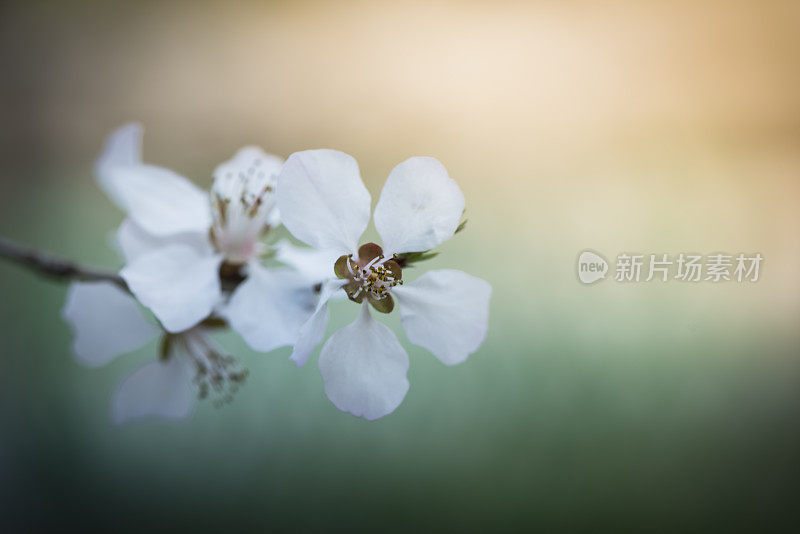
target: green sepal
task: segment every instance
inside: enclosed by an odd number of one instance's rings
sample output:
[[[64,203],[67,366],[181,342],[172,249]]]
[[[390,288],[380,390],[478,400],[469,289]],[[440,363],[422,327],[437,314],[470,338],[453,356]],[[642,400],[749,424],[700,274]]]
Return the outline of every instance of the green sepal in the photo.
[[[360,285],[353,282],[346,284],[343,288],[349,299],[354,302],[358,303],[362,303],[365,296],[366,296],[366,292],[362,290],[359,292]],[[358,296],[353,296],[358,292]]]
[[[164,361],[168,359],[172,345],[176,339],[175,335],[169,333],[165,333],[161,339],[158,352],[159,360]]]
[[[383,267],[390,273],[394,280],[398,282],[402,280],[402,269],[397,261],[392,259],[384,261]]]
[[[361,266],[365,265],[375,258],[383,255],[383,251],[382,247],[374,243],[367,243],[358,248],[358,259]]]
[[[343,279],[347,278],[350,274],[348,267],[348,261],[350,261],[350,255],[341,255],[336,261],[334,267],[334,272],[337,278]]]
[[[379,312],[388,314],[392,311],[394,307],[394,303],[393,299],[391,295],[387,295],[381,299],[375,299],[370,296],[368,300],[375,310]]]
[[[200,325],[206,328],[213,329],[226,328],[228,325],[227,321],[221,317],[217,316],[209,316],[200,323]]]

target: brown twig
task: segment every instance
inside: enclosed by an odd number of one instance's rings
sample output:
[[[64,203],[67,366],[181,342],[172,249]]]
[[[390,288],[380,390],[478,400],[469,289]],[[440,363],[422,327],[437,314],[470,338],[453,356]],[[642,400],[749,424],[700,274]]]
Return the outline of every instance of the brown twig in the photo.
[[[107,281],[115,284],[126,292],[130,292],[126,283],[117,273],[93,268],[77,264],[71,261],[20,246],[0,236],[0,256],[36,272],[56,279],[65,280],[94,281]]]
[[[43,275],[60,280],[99,281],[105,281],[113,283],[126,292],[132,294],[124,279],[115,272],[97,269],[81,265],[65,259],[56,257],[46,253],[23,247],[0,236],[0,258],[4,258]],[[224,263],[220,266],[220,281],[225,292],[232,293],[245,278],[241,271],[241,267]],[[205,320],[210,322],[205,326],[216,327],[226,324],[214,315]],[[321,284],[315,284],[312,288],[315,293],[319,293],[321,289]]]

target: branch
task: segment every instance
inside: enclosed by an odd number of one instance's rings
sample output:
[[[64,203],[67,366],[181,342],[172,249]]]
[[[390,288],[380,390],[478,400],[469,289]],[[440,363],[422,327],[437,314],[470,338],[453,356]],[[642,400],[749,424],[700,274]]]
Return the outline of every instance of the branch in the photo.
[[[107,281],[115,284],[126,292],[131,292],[124,280],[115,272],[100,270],[80,265],[70,261],[33,250],[22,247],[0,236],[0,256],[41,274],[61,280],[98,281]]]
[[[40,274],[59,280],[98,281],[105,281],[113,283],[126,292],[131,293],[130,289],[122,277],[115,272],[97,269],[85,266],[57,257],[18,245],[0,236],[0,256]],[[241,265],[233,265],[223,262],[220,266],[220,280],[223,290],[228,293],[232,293],[245,278],[241,271]],[[319,293],[321,289],[321,284],[315,284],[312,288],[315,293]]]

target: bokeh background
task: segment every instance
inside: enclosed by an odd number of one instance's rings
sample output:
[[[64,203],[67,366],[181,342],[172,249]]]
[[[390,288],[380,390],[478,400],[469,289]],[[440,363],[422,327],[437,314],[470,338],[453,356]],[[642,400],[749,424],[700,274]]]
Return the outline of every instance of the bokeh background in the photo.
[[[193,419],[182,423],[145,422],[116,429],[109,420],[109,398],[119,380],[155,355],[154,345],[98,369],[83,368],[70,357],[70,329],[59,318],[66,287],[0,261],[0,527],[9,532],[79,529],[311,530],[488,531],[537,526],[543,530],[796,531],[800,461],[800,4],[794,1],[641,1],[509,2],[1,2],[0,15],[0,235],[94,265],[119,267],[108,236],[123,217],[94,185],[91,168],[107,133],[132,118],[145,124],[145,160],[174,169],[208,187],[213,167],[247,143],[284,156],[305,148],[334,147],[356,156],[374,202],[391,167],[414,154],[440,158],[465,192],[469,224],[428,267],[459,268],[489,280],[494,288],[489,336],[483,348],[464,364],[449,369],[399,335],[411,354],[410,392],[396,413],[372,423],[339,412],[325,397],[315,362],[299,371],[288,360],[288,349],[260,356],[230,334],[220,340],[249,367],[252,376],[230,406],[218,409],[204,402]],[[758,283],[578,283],[575,258],[586,247],[605,253],[760,252],[765,258]],[[352,321],[356,307],[340,301],[328,331]]]

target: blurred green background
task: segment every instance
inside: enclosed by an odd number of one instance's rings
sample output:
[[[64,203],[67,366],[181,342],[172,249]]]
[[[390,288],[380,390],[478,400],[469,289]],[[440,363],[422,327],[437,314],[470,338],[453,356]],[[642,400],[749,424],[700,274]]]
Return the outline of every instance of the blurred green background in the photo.
[[[494,287],[489,336],[479,353],[452,369],[407,343],[395,315],[388,319],[411,354],[410,391],[397,412],[374,423],[339,412],[325,397],[315,359],[301,371],[288,361],[289,350],[257,355],[231,334],[219,340],[251,370],[250,378],[231,405],[219,409],[202,402],[193,420],[172,424],[147,421],[117,429],[109,421],[109,398],[119,380],[155,355],[152,345],[99,369],[83,368],[70,357],[70,329],[59,319],[66,287],[0,261],[0,527],[9,532],[70,529],[243,530],[491,531],[528,527],[552,531],[798,531],[796,500],[800,483],[800,210],[800,10],[796,2],[624,2],[215,3],[3,2],[0,11],[0,235],[94,265],[120,266],[107,242],[122,216],[94,185],[90,169],[107,133],[130,119],[145,124],[145,160],[175,169],[207,188],[213,168],[247,143],[284,156],[305,148],[334,147],[356,156],[374,202],[391,167],[414,154],[439,158],[464,190],[470,223],[426,268],[458,268],[488,280]],[[602,283],[584,287],[575,278],[575,256],[586,247],[605,253],[762,253],[762,278],[756,284]],[[353,320],[356,309],[346,301],[334,304],[330,331]]]

